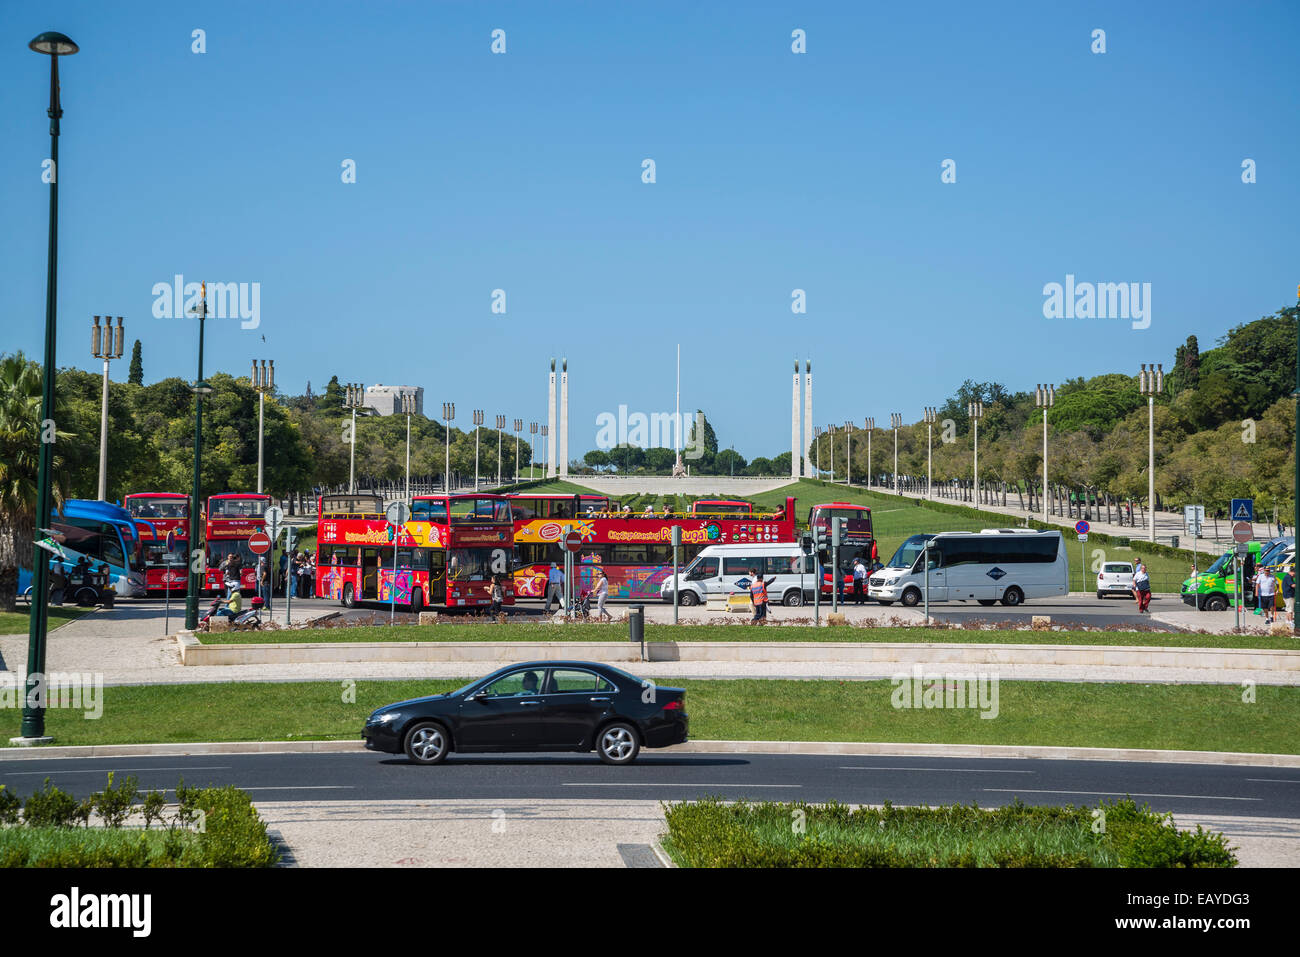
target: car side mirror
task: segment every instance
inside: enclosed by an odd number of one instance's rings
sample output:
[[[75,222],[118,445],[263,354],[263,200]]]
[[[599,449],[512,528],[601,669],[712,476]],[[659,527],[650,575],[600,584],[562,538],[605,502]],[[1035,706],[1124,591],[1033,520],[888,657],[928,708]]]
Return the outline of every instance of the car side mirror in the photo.
[[[479,690],[470,696],[468,700],[473,701],[481,701],[489,696],[486,688]]]

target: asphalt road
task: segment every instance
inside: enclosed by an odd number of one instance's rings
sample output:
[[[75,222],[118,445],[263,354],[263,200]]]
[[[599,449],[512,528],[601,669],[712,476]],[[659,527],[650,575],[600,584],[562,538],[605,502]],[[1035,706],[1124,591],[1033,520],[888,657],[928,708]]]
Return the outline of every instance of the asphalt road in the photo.
[[[931,607],[931,615],[939,621],[952,622],[975,619],[982,619],[995,622],[1009,621],[1019,624],[1028,624],[1034,615],[1050,615],[1055,623],[1094,627],[1113,625],[1143,625],[1169,630],[1181,630],[1152,620],[1150,615],[1162,612],[1188,610],[1179,596],[1154,596],[1149,606],[1150,614],[1139,614],[1136,609],[1136,602],[1128,598],[1114,598],[1098,599],[1094,593],[1086,596],[1071,596],[1055,600],[1034,600],[1015,608],[998,605],[986,607],[974,602],[945,602]]]
[[[111,758],[55,758],[0,761],[0,782],[24,796],[39,788],[45,777],[79,798],[105,786],[107,771],[135,775],[141,788],[172,791],[182,776],[188,785],[233,784],[249,792],[255,801],[392,801],[408,799],[492,800],[497,799],[677,800],[714,795],[735,799],[819,802],[925,804],[975,803],[992,808],[1019,799],[1028,804],[1089,804],[1129,796],[1159,811],[1300,819],[1300,769],[1126,762],[821,755],[710,754],[645,751],[631,767],[605,767],[592,755],[453,755],[440,767],[411,765],[404,757],[373,753],[237,754]]]

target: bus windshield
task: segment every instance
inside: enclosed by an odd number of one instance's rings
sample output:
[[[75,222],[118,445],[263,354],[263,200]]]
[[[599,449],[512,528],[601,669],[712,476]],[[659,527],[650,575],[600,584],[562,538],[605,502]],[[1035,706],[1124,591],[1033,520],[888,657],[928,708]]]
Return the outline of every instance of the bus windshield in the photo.
[[[262,517],[268,505],[269,500],[264,498],[214,498],[209,500],[209,507],[208,518],[237,518]]]
[[[481,581],[489,579],[493,573],[493,554],[501,549],[474,548],[472,549],[451,549],[448,553],[447,578],[451,581]]]
[[[923,546],[928,537],[924,536],[912,536],[902,544],[887,563],[887,567],[894,568],[912,568],[923,550]]]
[[[149,519],[153,518],[176,519],[187,518],[188,506],[186,499],[169,498],[132,498],[127,501],[126,506],[133,517]]]
[[[512,517],[508,502],[504,500],[487,498],[453,499],[450,503],[451,522],[455,524],[498,523],[511,523]]]

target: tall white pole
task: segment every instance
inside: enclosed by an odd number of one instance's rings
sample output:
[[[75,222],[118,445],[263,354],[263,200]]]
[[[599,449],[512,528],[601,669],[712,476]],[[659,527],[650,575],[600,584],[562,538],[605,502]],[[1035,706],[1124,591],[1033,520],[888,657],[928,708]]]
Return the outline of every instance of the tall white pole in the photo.
[[[804,428],[804,436],[813,435],[813,404],[811,364],[810,360],[805,360],[805,367]],[[807,467],[811,464],[805,462],[805,477],[813,477],[811,468]],[[815,477],[820,478],[820,474]]]
[[[553,464],[556,459],[555,450],[555,444],[558,438],[557,427],[556,389],[557,383],[554,357],[552,358],[549,377],[548,396],[548,433],[546,461],[549,463],[546,472],[546,477],[553,477]]]
[[[410,500],[410,448],[411,426],[411,415],[409,410],[406,416],[406,462],[405,491],[405,499],[409,504]]]
[[[101,433],[98,496],[99,500],[106,501],[107,446],[108,411],[109,389],[109,359],[105,358],[103,362],[103,377],[101,423]]]
[[[264,405],[265,393],[259,390],[259,432],[258,455],[258,470],[257,493],[259,494],[263,493],[264,477]]]
[[[1155,515],[1154,482],[1154,390],[1149,397],[1149,460],[1148,467],[1149,489],[1148,501],[1149,515],[1149,538],[1150,542],[1155,542],[1155,531],[1154,527]]]
[[[674,475],[680,475],[682,466],[681,455],[682,422],[680,414],[680,342],[676,349],[676,391],[674,428],[675,440],[675,458]]]
[[[800,384],[799,365],[796,357],[794,367],[792,402],[792,434],[791,457],[791,478],[796,481],[803,473],[802,462],[804,452],[800,438]]]
[[[355,452],[356,440],[355,436],[356,418],[356,406],[354,405],[352,409],[351,424],[350,463],[350,476],[349,487],[350,493],[355,493]]]
[[[477,493],[479,489],[479,461],[480,429],[476,424],[475,431],[475,476],[474,489]]]
[[[926,498],[930,498],[932,483],[932,424],[927,421],[927,475]]]
[[[973,490],[974,499],[976,507],[980,504],[980,500],[978,476],[978,423],[979,419],[975,417],[974,424],[974,462],[973,469],[974,473]]]
[[[1044,406],[1043,413],[1043,493],[1041,497],[1042,501],[1043,518],[1043,522],[1047,523],[1049,518],[1048,513],[1047,494],[1048,484],[1048,435],[1047,408]]]
[[[559,458],[556,464],[557,477],[568,478],[568,391],[567,358],[562,359],[560,389],[560,421]]]
[[[895,491],[896,495],[900,493],[900,487],[898,473],[898,428],[894,427],[894,462],[893,466]]]

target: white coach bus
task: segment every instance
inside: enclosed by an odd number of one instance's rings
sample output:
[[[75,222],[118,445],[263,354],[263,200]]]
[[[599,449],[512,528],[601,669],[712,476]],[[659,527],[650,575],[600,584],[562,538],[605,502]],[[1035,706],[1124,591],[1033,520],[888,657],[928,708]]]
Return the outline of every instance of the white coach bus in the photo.
[[[910,607],[923,602],[927,578],[922,556],[925,543],[929,541],[929,602],[974,600],[989,607],[997,602],[1014,607],[1029,599],[1068,595],[1068,567],[1064,541],[1059,531],[1018,530],[1015,535],[992,529],[981,532],[952,532],[913,535],[904,542],[885,566],[870,575],[867,597],[887,606],[897,600]]]

